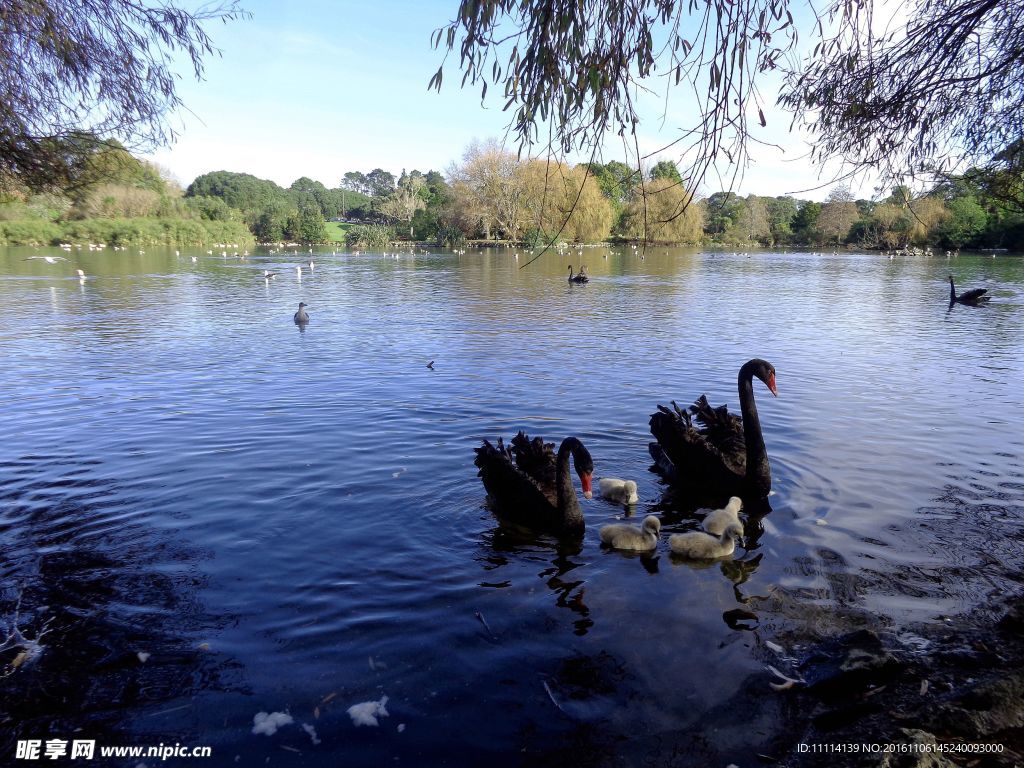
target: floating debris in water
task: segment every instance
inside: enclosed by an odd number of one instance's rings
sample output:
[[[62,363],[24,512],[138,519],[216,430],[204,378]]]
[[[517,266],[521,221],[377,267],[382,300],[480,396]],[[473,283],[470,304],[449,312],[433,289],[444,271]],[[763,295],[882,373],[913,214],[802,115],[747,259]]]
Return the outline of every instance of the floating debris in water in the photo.
[[[387,664],[383,662],[374,660],[372,656],[368,657],[369,668],[373,671],[382,670],[387,669]]]
[[[484,617],[480,611],[476,611],[475,616],[482,624],[490,635],[493,637],[495,634],[489,625]]]
[[[550,687],[546,681],[541,681],[543,686],[553,704],[564,714],[568,714],[561,704],[557,700],[554,695]]]
[[[303,723],[302,726],[303,730],[310,736],[313,745],[318,745],[321,743],[321,739],[318,736],[316,730],[314,726],[309,724]]]
[[[765,646],[774,652],[782,655],[784,649],[776,643],[769,641],[765,641]]]
[[[251,733],[258,735],[263,734],[270,736],[274,734],[279,728],[294,722],[292,716],[285,712],[275,712],[269,713],[261,711],[256,714],[253,719],[254,725]]]
[[[355,726],[379,726],[378,717],[387,717],[389,714],[386,709],[386,704],[389,698],[385,695],[378,701],[369,701],[350,706],[347,711],[351,718]]]
[[[5,639],[0,644],[0,652],[17,649],[21,649],[8,664],[9,669],[3,671],[0,675],[0,679],[11,675],[20,668],[35,662],[42,654],[46,647],[39,642],[47,632],[51,619],[45,622],[35,638],[26,638],[18,626],[20,614],[21,596],[19,595],[10,626],[6,630],[7,634]]]
[[[151,653],[142,651],[138,651],[136,655],[140,662],[144,663],[151,657]]]
[[[778,691],[786,690],[798,684],[804,684],[804,680],[789,677],[785,675],[773,666],[767,665],[767,670],[778,677],[783,682],[779,683],[772,682],[770,685],[773,690]]]
[[[406,726],[403,722],[397,726],[397,732],[400,733],[404,732]]]

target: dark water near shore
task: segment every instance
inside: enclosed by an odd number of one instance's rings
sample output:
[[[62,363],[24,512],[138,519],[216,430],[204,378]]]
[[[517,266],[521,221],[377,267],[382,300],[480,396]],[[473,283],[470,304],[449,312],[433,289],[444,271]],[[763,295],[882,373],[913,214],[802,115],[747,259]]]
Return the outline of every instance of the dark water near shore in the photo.
[[[598,249],[547,255],[522,271],[509,250],[401,255],[317,253],[315,270],[296,271],[310,256],[259,253],[244,261],[207,254],[76,252],[57,264],[21,260],[37,251],[0,249],[0,645],[17,627],[24,639],[1,650],[0,765],[12,761],[14,739],[95,738],[101,744],[211,744],[215,758],[166,764],[257,765],[501,764],[745,764],[777,725],[764,642],[829,631],[872,615],[895,633],[915,622],[939,622],[1013,587],[1024,546],[1024,258],[896,258],[862,254],[752,253]],[[775,478],[771,507],[732,562],[697,567],[668,557],[664,535],[695,527],[697,519],[660,505],[662,486],[649,471],[647,419],[657,403],[690,403],[699,393],[735,409],[738,365],[757,355],[776,365],[780,398],[754,387]],[[633,478],[640,484],[639,518],[652,509],[666,521],[658,557],[644,558],[600,550],[597,529],[623,511],[598,499],[583,504],[589,530],[580,549],[501,529],[487,509],[472,459],[480,438],[510,437],[519,428],[556,442],[573,433],[589,446],[599,475]],[[990,306],[947,308],[949,272],[962,288],[990,287]],[[377,728],[354,726],[346,708],[387,695],[388,715]],[[253,715],[289,711],[295,722],[270,736],[252,734]],[[566,284],[567,265],[584,261],[594,279],[585,287]],[[302,331],[290,320],[300,299],[313,319]]]

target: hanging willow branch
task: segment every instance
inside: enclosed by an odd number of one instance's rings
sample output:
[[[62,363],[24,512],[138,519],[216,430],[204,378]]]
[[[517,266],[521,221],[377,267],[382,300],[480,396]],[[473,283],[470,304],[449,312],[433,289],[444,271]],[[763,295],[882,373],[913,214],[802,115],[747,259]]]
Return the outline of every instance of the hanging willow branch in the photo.
[[[842,3],[831,10],[832,19],[841,19],[836,37],[821,41],[803,72],[793,73],[780,100],[814,133],[817,157],[839,155],[856,168],[875,168],[894,176],[911,173],[943,174],[958,165],[985,163],[1021,142],[1024,116],[1020,103],[1024,87],[1024,3],[1019,0],[932,0],[917,3],[904,27],[877,37],[869,2]]]
[[[169,143],[175,136],[165,117],[181,103],[175,89],[174,57],[181,55],[189,61],[197,79],[203,75],[203,58],[218,53],[202,24],[215,20],[232,20],[248,16],[233,0],[189,12],[171,2],[136,3],[129,0],[82,0],[73,3],[60,0],[5,0],[0,6],[0,160],[0,183],[6,178],[35,188],[63,184],[78,158],[98,141],[115,139],[139,150]]]
[[[600,145],[607,130],[632,137],[640,118],[636,102],[639,94],[661,86],[689,88],[698,98],[694,119],[673,146],[691,165],[683,176],[694,187],[718,158],[741,165],[747,158],[748,118],[754,117],[763,125],[766,120],[756,85],[757,73],[776,68],[797,37],[787,0],[462,0],[457,18],[434,33],[433,46],[458,52],[463,85],[479,86],[484,97],[489,87],[500,91],[521,151],[537,143],[540,124],[552,125],[555,145],[564,152]],[[440,90],[444,76],[443,63],[429,83]]]

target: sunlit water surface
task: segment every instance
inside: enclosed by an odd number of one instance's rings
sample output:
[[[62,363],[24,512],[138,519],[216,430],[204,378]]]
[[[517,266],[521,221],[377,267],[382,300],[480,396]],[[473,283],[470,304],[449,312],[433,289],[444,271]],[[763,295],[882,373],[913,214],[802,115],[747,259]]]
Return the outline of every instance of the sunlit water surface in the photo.
[[[171,251],[73,252],[55,265],[25,257],[61,250],[0,249],[0,558],[4,641],[17,628],[25,642],[6,643],[0,712],[5,755],[16,738],[96,738],[100,744],[212,744],[215,765],[541,764],[720,764],[749,758],[777,729],[779,712],[764,664],[784,665],[764,644],[858,626],[870,615],[891,631],[961,613],[1000,590],[1024,552],[1024,259],[1008,257],[896,258],[864,254],[753,253],[596,249],[546,256],[523,270],[511,250],[383,254],[316,253],[312,272],[308,254],[256,254],[245,260]],[[662,486],[649,470],[647,419],[657,403],[689,403],[700,394],[736,409],[735,370],[755,355],[776,365],[780,397],[754,386],[775,477],[770,513],[750,523],[734,561],[696,567],[668,556],[665,536],[698,525],[682,504],[662,504]],[[597,529],[624,511],[598,499],[584,503],[588,531],[580,548],[501,528],[487,508],[473,462],[473,446],[522,429],[555,442],[576,434],[595,457],[596,474],[637,479],[641,500],[636,516],[653,511],[665,520],[659,555],[641,558],[600,549]],[[950,271],[964,288],[988,286],[994,298],[987,308],[946,307]],[[388,696],[378,727],[356,727],[346,709]],[[259,712],[288,712],[295,721],[271,736],[251,733]],[[585,287],[566,284],[567,266],[584,261],[594,279]],[[313,319],[303,330],[291,322],[300,299]]]

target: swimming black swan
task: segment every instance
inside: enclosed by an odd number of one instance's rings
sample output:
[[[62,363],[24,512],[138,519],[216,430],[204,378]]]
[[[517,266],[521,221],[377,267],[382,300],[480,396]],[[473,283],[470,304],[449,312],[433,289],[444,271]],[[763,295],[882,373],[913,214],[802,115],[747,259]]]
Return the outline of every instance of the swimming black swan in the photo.
[[[568,282],[580,284],[589,282],[589,278],[584,274],[582,266],[580,272],[574,276],[573,273],[573,268],[570,264],[568,268],[569,274]]]
[[[478,473],[500,516],[512,522],[537,530],[563,536],[582,536],[586,528],[569,470],[570,453],[586,499],[592,497],[591,480],[594,468],[591,455],[576,437],[566,437],[555,456],[551,442],[546,444],[539,438],[530,439],[521,430],[507,448],[499,437],[496,447],[486,440],[476,450],[475,464],[479,469]]]
[[[964,293],[957,295],[954,284],[954,279],[952,275],[949,275],[950,291],[950,305],[957,303],[968,305],[977,305],[981,303],[989,301],[992,297],[984,295],[988,289],[973,289]]]
[[[690,409],[702,428],[692,426],[691,415],[672,402],[673,410],[660,405],[650,419],[650,429],[657,442],[648,445],[657,467],[673,483],[734,495],[761,498],[767,496],[771,488],[771,472],[753,394],[752,380],[755,375],[777,397],[774,366],[764,360],[752,359],[742,366],[738,375],[738,389],[742,419],[728,412],[725,406],[713,409],[703,394]]]

